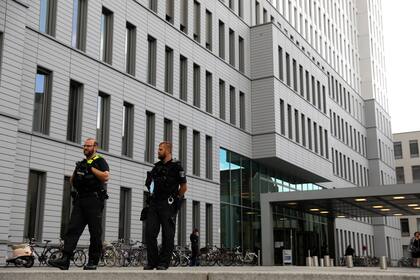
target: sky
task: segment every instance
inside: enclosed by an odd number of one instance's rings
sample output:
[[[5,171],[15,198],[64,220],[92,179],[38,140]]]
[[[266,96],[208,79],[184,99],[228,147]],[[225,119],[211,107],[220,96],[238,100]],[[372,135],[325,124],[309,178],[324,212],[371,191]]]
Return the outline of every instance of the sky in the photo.
[[[383,15],[386,71],[387,75],[388,95],[391,118],[392,132],[394,133],[412,131],[420,131],[420,70],[419,72],[420,61],[420,0],[382,0],[383,10]]]

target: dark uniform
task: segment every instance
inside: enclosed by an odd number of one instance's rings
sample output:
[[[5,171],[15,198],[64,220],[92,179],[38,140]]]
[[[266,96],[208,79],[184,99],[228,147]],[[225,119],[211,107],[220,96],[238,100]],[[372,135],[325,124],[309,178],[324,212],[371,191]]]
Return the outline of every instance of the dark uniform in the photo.
[[[190,234],[191,248],[191,261],[190,265],[193,266],[197,266],[198,264],[197,260],[199,253],[199,236],[194,232]]]
[[[146,236],[148,267],[168,267],[170,262],[171,256],[174,246],[174,241],[176,218],[176,214],[183,200],[178,195],[179,185],[186,182],[185,172],[179,161],[171,160],[165,163],[162,161],[157,162],[151,172],[145,184],[149,189],[152,178],[154,186],[150,200],[150,204],[147,216],[146,225]],[[157,236],[162,225],[162,247],[160,252],[158,252],[157,241]]]
[[[92,159],[80,161],[76,164],[76,168],[73,174],[73,185],[77,191],[77,193],[74,198],[74,204],[67,232],[64,238],[64,254],[71,256],[77,245],[78,240],[83,232],[86,225],[88,225],[90,235],[89,258],[89,264],[97,265],[101,254],[102,246],[101,238],[102,232],[102,216],[104,205],[104,201],[108,198],[105,187],[91,171],[91,166],[101,171],[109,171],[109,167],[104,158],[99,155],[95,155]]]

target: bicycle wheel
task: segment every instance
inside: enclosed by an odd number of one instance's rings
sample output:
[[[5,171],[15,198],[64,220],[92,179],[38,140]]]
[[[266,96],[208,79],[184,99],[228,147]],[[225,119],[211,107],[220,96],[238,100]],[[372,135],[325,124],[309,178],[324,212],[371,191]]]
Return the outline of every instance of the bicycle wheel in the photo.
[[[63,255],[63,252],[60,250],[58,250],[50,254],[48,261],[53,260],[61,259]],[[50,266],[49,263],[48,266]]]
[[[76,249],[74,253],[73,252],[73,257],[72,259],[74,264],[78,267],[83,267],[86,263],[86,255],[82,249]]]
[[[115,266],[116,260],[116,256],[114,250],[112,248],[108,248],[104,250],[103,255],[103,261],[104,265],[110,267]]]
[[[180,262],[180,259],[178,255],[173,253],[171,258],[170,265],[170,266],[174,267],[179,266]]]

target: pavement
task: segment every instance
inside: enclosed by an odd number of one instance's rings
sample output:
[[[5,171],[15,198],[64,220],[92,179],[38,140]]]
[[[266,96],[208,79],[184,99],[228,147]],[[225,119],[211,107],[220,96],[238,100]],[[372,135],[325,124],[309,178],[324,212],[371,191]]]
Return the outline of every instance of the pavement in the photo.
[[[364,268],[356,267],[352,268],[340,267],[311,267],[289,266],[264,266],[256,267],[248,266],[216,267],[182,267],[170,268],[165,271],[145,271],[140,267],[114,268],[102,267],[95,271],[83,271],[82,268],[71,267],[69,271],[62,271],[54,268],[46,267],[19,268],[11,267],[0,268],[0,280],[43,280],[47,279],[78,280],[140,280],[240,280],[331,280],[335,279],[344,280],[399,280],[420,279],[420,269],[410,268],[389,268],[385,270],[378,268]]]

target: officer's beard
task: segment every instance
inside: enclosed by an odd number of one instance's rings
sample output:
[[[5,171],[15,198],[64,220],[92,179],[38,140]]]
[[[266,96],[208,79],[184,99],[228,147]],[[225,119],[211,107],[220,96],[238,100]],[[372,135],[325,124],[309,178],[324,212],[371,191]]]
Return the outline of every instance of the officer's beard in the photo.
[[[84,156],[85,154],[86,158],[90,158],[93,154],[95,152],[91,151],[84,151]]]
[[[165,155],[159,154],[158,156],[159,160],[164,160],[165,159]]]

